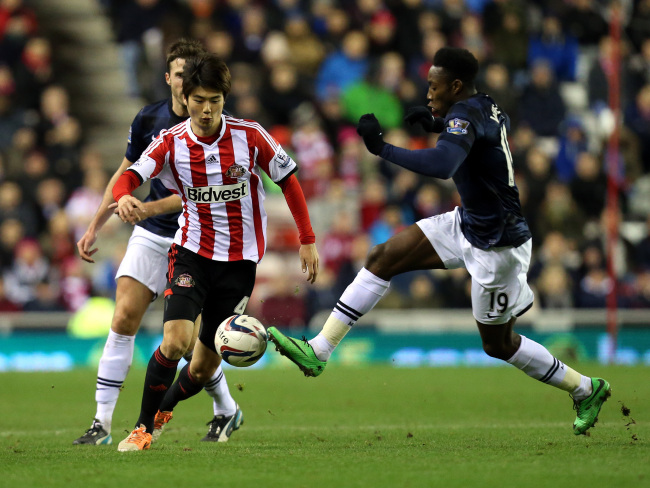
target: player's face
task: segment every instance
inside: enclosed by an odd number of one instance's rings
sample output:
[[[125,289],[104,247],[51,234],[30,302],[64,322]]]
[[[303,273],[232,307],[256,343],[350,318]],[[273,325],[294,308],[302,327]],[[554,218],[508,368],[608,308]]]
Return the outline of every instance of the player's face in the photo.
[[[185,99],[191,120],[192,129],[196,135],[206,137],[215,134],[220,127],[221,121],[221,117],[225,101],[223,93],[207,88],[197,87],[186,100]]]
[[[427,94],[428,106],[431,110],[434,116],[441,117],[445,117],[451,106],[458,100],[457,96],[462,89],[462,82],[459,80],[451,80],[443,68],[432,66],[428,73],[428,82],[429,88]]]
[[[182,86],[183,82],[182,78],[183,70],[185,63],[185,59],[178,58],[173,61],[170,64],[169,72],[165,73],[165,78],[167,83],[171,89],[171,93],[175,103],[184,106],[185,104],[183,99]]]

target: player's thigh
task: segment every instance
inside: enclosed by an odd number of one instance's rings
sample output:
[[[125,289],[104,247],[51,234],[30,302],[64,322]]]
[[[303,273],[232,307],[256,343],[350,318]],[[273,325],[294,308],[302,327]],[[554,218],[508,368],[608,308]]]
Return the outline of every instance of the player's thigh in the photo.
[[[142,319],[149,305],[154,298],[154,293],[146,286],[135,279],[128,276],[123,276],[117,279],[116,298],[116,303],[111,328],[117,334],[133,336],[137,333]]]
[[[410,271],[418,270],[439,269],[444,268],[444,264],[430,241],[417,224],[413,224],[404,230],[393,236],[387,241],[374,247],[368,255],[366,268],[374,274],[384,279],[389,279],[396,275]]]
[[[138,281],[152,292],[154,299],[163,292],[166,286],[166,278],[168,259],[168,250],[173,240],[169,238],[158,236],[146,230],[136,226],[129,240],[125,254],[116,273],[116,279],[126,276]]]
[[[467,268],[472,278],[472,307],[474,316],[477,322],[485,324],[505,324],[522,315],[532,307],[534,295],[527,281],[527,274],[530,258],[531,240],[517,248],[503,248],[484,250],[473,248],[465,260]]]
[[[183,248],[174,243],[169,250],[167,280],[167,284],[164,294],[165,303],[163,316],[164,323],[174,320],[187,320],[194,324],[200,314],[209,290],[211,281],[211,261]]]
[[[256,264],[251,261],[244,260],[231,262],[215,263],[215,272],[211,274],[212,284],[202,311],[202,323],[198,341],[216,354],[214,339],[217,328],[222,321],[235,314],[243,314],[254,287],[256,272]]]

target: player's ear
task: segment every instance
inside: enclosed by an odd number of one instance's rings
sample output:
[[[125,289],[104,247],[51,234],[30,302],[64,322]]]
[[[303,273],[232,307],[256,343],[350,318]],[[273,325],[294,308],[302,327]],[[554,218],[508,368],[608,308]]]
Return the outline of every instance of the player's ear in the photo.
[[[457,95],[458,94],[462,91],[463,87],[463,82],[459,79],[455,79],[452,83],[452,92]]]
[[[171,78],[169,72],[166,72],[165,75],[165,80],[168,85],[171,86]]]

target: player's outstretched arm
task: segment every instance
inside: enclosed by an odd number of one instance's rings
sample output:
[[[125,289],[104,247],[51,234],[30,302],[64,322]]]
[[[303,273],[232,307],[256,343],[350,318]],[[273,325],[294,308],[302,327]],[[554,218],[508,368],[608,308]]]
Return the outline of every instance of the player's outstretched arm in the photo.
[[[319,270],[319,258],[315,243],[315,237],[311,225],[306,201],[300,185],[295,175],[292,174],[282,181],[278,183],[281,188],[298,229],[301,246],[299,250],[302,272],[308,274],[307,281],[313,284],[316,280]]]
[[[95,262],[92,256],[97,252],[98,248],[93,248],[98,233],[106,222],[113,212],[111,205],[114,201],[112,191],[114,185],[122,174],[132,163],[125,157],[117,170],[112,176],[107,185],[101,202],[96,213],[84,234],[77,244],[78,251],[81,258],[85,261],[91,263]]]

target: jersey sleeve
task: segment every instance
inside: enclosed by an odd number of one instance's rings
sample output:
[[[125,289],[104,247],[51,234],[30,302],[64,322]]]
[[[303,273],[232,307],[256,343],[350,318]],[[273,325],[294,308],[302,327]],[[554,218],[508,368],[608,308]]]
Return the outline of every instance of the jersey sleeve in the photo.
[[[173,146],[174,136],[165,129],[149,145],[143,152],[136,162],[128,168],[139,176],[142,183],[152,178],[157,178],[163,183],[166,188],[175,193],[180,193],[170,167],[170,153]]]
[[[464,103],[458,103],[453,105],[450,111],[445,118],[445,127],[438,139],[439,142],[444,141],[451,144],[459,146],[463,149],[466,154],[470,151],[475,141],[483,131],[483,126],[480,113]]]
[[[134,119],[130,127],[127,143],[127,147],[125,155],[126,159],[133,162],[138,160],[141,155],[147,147],[148,142],[144,136],[143,131],[143,120],[142,109]]]
[[[280,144],[262,127],[256,124],[256,145],[257,151],[256,162],[269,176],[273,181],[277,183],[285,179],[297,170],[297,164],[284,150]]]

